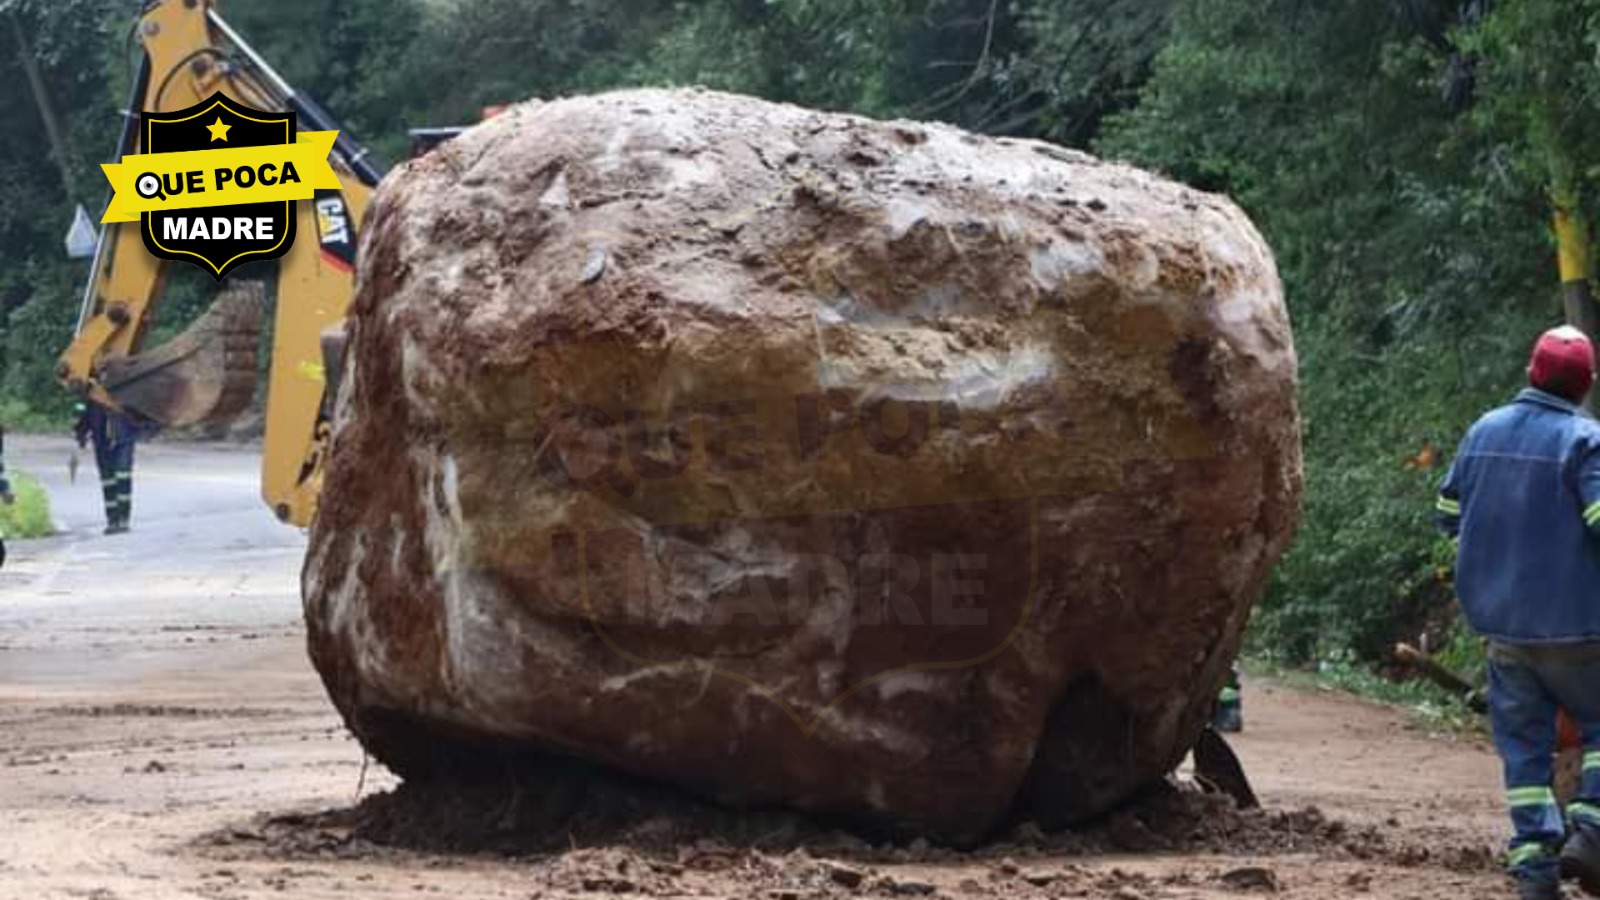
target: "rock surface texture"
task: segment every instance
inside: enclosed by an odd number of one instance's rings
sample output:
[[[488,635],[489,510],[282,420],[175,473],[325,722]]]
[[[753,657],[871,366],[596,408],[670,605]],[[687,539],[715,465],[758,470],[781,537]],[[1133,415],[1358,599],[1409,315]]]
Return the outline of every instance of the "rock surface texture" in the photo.
[[[976,137],[945,126],[871,121],[701,91],[637,91],[517,106],[386,179],[367,223],[328,474],[303,578],[311,655],[348,724],[374,755],[410,778],[500,769],[528,759],[567,759],[672,783],[729,804],[789,805],[864,825],[967,842],[1016,816],[1061,825],[1103,812],[1176,767],[1199,733],[1266,575],[1297,526],[1301,473],[1294,350],[1272,254],[1245,216],[1227,200],[1043,143]]]

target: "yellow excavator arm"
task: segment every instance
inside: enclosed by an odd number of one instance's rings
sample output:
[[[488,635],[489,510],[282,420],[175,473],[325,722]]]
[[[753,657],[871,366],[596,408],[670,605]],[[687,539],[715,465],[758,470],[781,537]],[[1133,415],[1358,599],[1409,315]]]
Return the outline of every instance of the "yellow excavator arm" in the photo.
[[[330,397],[324,361],[324,335],[335,345],[352,295],[356,242],[380,173],[365,158],[365,152],[342,131],[329,158],[342,186],[296,204],[297,239],[265,283],[240,282],[236,274],[212,308],[182,335],[159,348],[142,349],[143,337],[154,322],[163,285],[164,263],[145,251],[138,223],[103,224],[73,341],[58,362],[58,377],[74,393],[168,426],[231,418],[249,405],[254,392],[259,332],[264,309],[273,309],[274,322],[263,446],[262,497],[282,521],[305,527],[314,515],[329,436]],[[157,0],[146,3],[136,33],[145,51],[118,148],[118,156],[140,152],[139,113],[183,110],[218,91],[256,109],[295,112],[301,130],[339,130],[328,114],[285,82],[217,13],[212,0]]]

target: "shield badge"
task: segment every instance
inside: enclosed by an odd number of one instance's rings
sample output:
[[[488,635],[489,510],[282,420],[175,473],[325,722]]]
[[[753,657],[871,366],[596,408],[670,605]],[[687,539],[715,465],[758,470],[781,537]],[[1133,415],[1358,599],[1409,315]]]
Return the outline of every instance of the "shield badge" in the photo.
[[[244,263],[278,258],[288,251],[295,237],[294,201],[280,201],[141,213],[142,238],[149,252],[157,258],[198,264],[220,282],[229,271]],[[141,113],[143,154],[294,144],[297,126],[295,112],[267,112],[247,107],[218,92],[192,107],[169,113]],[[153,187],[167,194],[181,193],[187,187],[175,177]],[[148,196],[146,185],[139,186],[141,195]]]

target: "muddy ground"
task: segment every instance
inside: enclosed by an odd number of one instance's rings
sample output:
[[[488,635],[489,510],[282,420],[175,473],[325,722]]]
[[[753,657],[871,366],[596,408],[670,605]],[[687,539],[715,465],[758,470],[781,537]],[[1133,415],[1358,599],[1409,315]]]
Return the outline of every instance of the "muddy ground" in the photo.
[[[1492,861],[1502,830],[1497,765],[1484,743],[1421,734],[1399,713],[1341,696],[1253,681],[1246,686],[1247,732],[1234,741],[1268,809],[1246,814],[1186,793],[1152,795],[1126,814],[1081,833],[1046,835],[1024,825],[977,852],[874,843],[779,814],[727,815],[665,793],[590,782],[501,785],[454,803],[403,791],[347,737],[304,656],[295,584],[303,538],[274,522],[256,498],[255,457],[242,449],[183,444],[140,448],[133,534],[102,538],[92,466],[67,484],[66,442],[13,438],[8,463],[44,477],[67,535],[13,547],[13,562],[0,576],[0,898],[456,897],[460,898],[673,897],[1062,897],[1122,900],[1270,896],[1324,900],[1359,898],[1473,899],[1512,895]],[[561,827],[549,826],[552,813],[573,811]]]

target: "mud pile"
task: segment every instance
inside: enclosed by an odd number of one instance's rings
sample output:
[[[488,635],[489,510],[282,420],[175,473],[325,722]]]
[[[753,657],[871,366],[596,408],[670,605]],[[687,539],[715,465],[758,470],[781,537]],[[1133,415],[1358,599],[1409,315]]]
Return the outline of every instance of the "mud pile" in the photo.
[[[728,804],[789,806],[882,828],[971,841],[1015,813],[1059,825],[1101,812],[1167,773],[1191,746],[1235,651],[1250,607],[1296,524],[1301,480],[1293,349],[1271,253],[1242,213],[1226,200],[1042,143],[975,137],[947,127],[870,121],[715,93],[639,91],[518,106],[390,176],[376,198],[364,243],[329,469],[303,579],[311,654],[346,722],[378,758],[412,780],[571,760],[672,783]]]
[[[1411,833],[1399,837],[1375,826],[1347,823],[1312,806],[1289,810],[1238,810],[1230,801],[1172,785],[1160,785],[1094,826],[1049,834],[1025,822],[981,846],[959,852],[921,840],[874,844],[854,834],[834,831],[788,812],[736,813],[706,807],[649,787],[592,784],[581,811],[556,827],[538,811],[506,800],[534,786],[502,782],[467,785],[409,784],[366,798],[353,808],[271,817],[204,835],[197,844],[211,858],[234,860],[404,859],[407,852],[447,855],[473,854],[528,859],[556,896],[587,892],[675,896],[769,896],[792,891],[805,898],[909,895],[1060,896],[1127,898],[1102,880],[1123,870],[1102,865],[1129,854],[1200,855],[1207,861],[1172,871],[1166,885],[1193,890],[1213,881],[1217,896],[1277,889],[1273,866],[1290,856],[1330,869],[1341,861],[1411,869],[1441,869],[1454,875],[1500,873],[1495,846],[1486,839]],[[1357,871],[1344,882],[1358,894],[1371,893],[1372,871]],[[935,893],[908,888],[906,876],[930,876],[943,883]],[[988,889],[965,884],[976,875]]]

